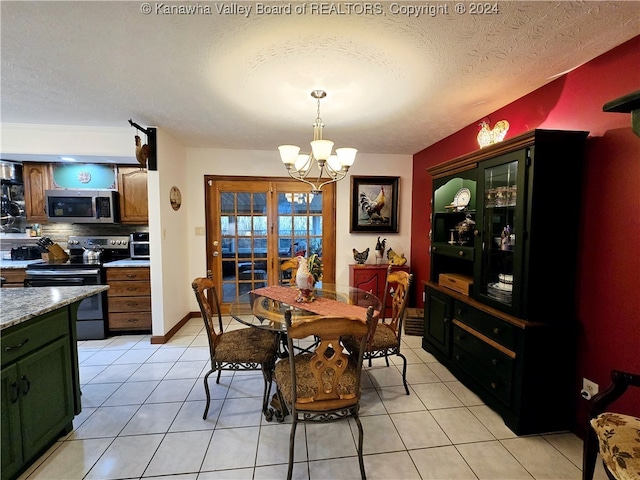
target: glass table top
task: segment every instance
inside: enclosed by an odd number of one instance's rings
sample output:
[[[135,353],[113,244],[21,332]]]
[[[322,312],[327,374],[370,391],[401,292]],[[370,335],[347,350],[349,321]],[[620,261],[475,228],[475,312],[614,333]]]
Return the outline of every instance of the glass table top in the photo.
[[[286,310],[292,310],[292,322],[317,318],[321,318],[328,315],[322,312],[330,311],[332,315],[357,316],[366,319],[366,310],[370,305],[378,313],[381,309],[381,301],[372,293],[350,286],[322,284],[315,289],[316,300],[310,304],[295,302],[297,291],[296,287],[281,286],[258,289],[239,296],[230,306],[230,315],[243,324],[276,331],[286,331],[284,316]],[[284,302],[284,298],[291,299]]]

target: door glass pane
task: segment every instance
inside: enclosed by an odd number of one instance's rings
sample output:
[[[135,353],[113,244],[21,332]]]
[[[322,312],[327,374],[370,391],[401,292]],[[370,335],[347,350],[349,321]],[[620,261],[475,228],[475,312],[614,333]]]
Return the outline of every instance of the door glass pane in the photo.
[[[482,261],[482,283],[483,293],[496,300],[507,305],[512,305],[513,272],[514,268],[514,247],[518,232],[515,231],[516,219],[517,189],[516,183],[517,177],[518,161],[512,162],[485,169],[484,186],[484,230],[486,237]]]
[[[278,252],[280,264],[294,256],[301,256],[308,257],[315,254],[321,257],[322,253],[322,196],[305,193],[286,192],[278,194]],[[291,273],[286,271],[281,273],[281,281],[285,282],[289,280]]]
[[[222,303],[232,302],[237,296],[259,287],[266,286],[267,274],[267,220],[264,214],[266,210],[266,195],[262,193],[240,192],[225,192],[220,195],[225,215],[220,216],[222,237],[221,244],[223,278],[222,285]]]

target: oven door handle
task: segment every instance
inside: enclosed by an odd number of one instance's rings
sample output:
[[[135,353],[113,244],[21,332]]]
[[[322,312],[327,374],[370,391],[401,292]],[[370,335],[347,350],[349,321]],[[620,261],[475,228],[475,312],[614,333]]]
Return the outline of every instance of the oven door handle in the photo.
[[[37,277],[41,278],[45,277],[54,278],[65,278],[82,276],[86,276],[99,275],[100,271],[99,269],[73,269],[63,270],[45,269],[40,270],[27,270],[27,276],[30,278],[35,278]]]
[[[64,286],[84,286],[85,284],[82,278],[49,277],[50,278],[24,279],[24,287],[41,287]]]

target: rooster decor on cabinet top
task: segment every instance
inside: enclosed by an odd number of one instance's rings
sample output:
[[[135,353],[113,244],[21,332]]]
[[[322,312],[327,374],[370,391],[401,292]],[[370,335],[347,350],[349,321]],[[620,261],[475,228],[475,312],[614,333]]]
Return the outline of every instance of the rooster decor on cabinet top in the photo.
[[[365,263],[368,258],[368,256],[370,249],[366,248],[367,249],[359,253],[354,247],[353,249],[353,256],[356,263],[361,265]]]

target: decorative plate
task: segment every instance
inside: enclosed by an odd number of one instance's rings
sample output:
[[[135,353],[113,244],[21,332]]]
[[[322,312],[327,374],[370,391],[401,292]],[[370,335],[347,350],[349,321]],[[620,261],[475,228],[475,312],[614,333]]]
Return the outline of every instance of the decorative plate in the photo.
[[[460,210],[464,209],[469,203],[471,198],[471,191],[467,188],[461,188],[454,196],[453,204]]]

